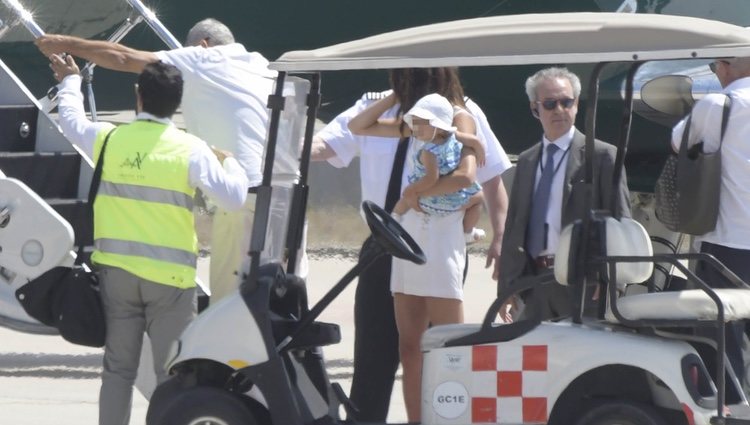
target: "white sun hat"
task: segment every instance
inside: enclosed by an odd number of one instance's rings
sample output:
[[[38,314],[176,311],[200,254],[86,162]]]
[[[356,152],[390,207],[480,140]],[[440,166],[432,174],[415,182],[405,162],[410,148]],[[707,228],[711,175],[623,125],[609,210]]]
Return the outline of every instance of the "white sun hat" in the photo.
[[[453,107],[449,101],[444,97],[436,93],[425,96],[418,100],[414,106],[405,114],[403,120],[413,129],[412,120],[414,117],[427,120],[434,127],[453,133],[458,129],[452,125],[453,119]]]

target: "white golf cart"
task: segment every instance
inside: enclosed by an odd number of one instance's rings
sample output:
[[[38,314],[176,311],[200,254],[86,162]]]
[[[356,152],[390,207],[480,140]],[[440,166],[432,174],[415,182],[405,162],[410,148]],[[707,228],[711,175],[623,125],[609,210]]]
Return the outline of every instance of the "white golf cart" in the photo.
[[[398,31],[315,50],[288,52],[270,66],[279,71],[278,85],[268,104],[272,112],[262,186],[258,187],[256,216],[251,247],[253,259],[249,275],[237,293],[210,307],[185,330],[168,365],[172,378],[157,388],[149,407],[148,424],[340,424],[339,409],[354,410],[337,384],[328,381],[320,347],[339,342],[338,326],[314,321],[323,309],[378,255],[392,255],[418,262],[425,261],[421,252],[404,230],[379,208],[369,202],[362,205],[369,225],[382,250],[364,258],[309,311],[303,282],[295,274],[296,253],[301,243],[306,204],[308,167],[322,71],[421,67],[596,63],[588,84],[585,133],[587,137],[585,180],[572,182],[591,194],[593,179],[592,159],[601,71],[611,63],[629,64],[621,122],[600,124],[621,126],[613,185],[618,185],[628,144],[635,72],[644,61],[750,56],[750,31],[732,25],[701,19],[659,15],[573,13],[503,16],[451,22]],[[513,293],[503,292],[489,307],[484,323],[434,327],[423,336],[422,422],[426,424],[500,423],[504,424],[661,425],[750,424],[750,410],[738,380],[725,359],[724,325],[728,321],[750,318],[750,293],[746,285],[709,255],[655,254],[645,227],[631,219],[612,216],[615,205],[608,211],[591,211],[563,231],[555,266],[555,279],[581,295],[587,285],[602,285],[599,317],[582,317],[582,301],[575,302],[573,318],[553,323],[535,319],[533,299],[528,318],[509,325],[492,323],[499,305]],[[651,278],[656,262],[679,269],[697,289],[680,292],[653,292],[618,298],[619,289]],[[742,289],[713,291],[681,262],[687,260],[706,261]],[[701,327],[716,329],[716,340],[697,337],[677,329]],[[549,281],[533,278],[517,283],[514,293]]]

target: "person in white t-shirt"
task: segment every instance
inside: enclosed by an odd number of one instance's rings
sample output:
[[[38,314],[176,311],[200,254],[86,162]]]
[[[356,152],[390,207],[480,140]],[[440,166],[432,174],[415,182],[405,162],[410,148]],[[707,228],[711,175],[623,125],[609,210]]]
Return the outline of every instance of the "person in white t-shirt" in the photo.
[[[38,38],[35,45],[47,56],[63,52],[85,59],[105,68],[128,72],[139,73],[147,63],[161,61],[175,66],[182,72],[185,83],[184,97],[181,106],[187,130],[217,148],[231,152],[245,170],[251,188],[260,185],[262,177],[261,167],[269,118],[266,102],[274,87],[276,72],[268,69],[268,62],[260,53],[247,51],[241,44],[235,42],[231,31],[222,23],[214,19],[206,19],[197,23],[188,33],[185,47],[168,51],[152,52],[136,50],[117,43],[89,40],[63,35],[48,35]],[[213,219],[210,271],[211,303],[214,303],[237,288],[249,266],[248,253],[256,198],[250,193],[243,211],[233,212],[218,209]],[[303,255],[298,274],[306,275],[306,259]]]

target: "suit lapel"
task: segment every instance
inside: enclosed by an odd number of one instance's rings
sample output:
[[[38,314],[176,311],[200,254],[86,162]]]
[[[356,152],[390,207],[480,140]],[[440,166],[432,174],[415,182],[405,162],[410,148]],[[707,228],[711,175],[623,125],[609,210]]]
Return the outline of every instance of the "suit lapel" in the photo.
[[[566,211],[568,202],[573,186],[576,183],[573,181],[584,162],[585,146],[585,135],[576,129],[570,147],[569,156],[566,168],[565,178],[563,188],[563,195],[562,212]]]
[[[531,212],[531,205],[533,197],[535,185],[536,170],[538,165],[540,149],[540,145],[538,142],[531,150],[529,155],[521,157],[517,166],[517,173],[515,178],[519,180],[518,193],[519,206],[521,207],[517,210],[523,212],[519,215],[522,217],[525,233],[525,227],[528,222],[528,219]]]

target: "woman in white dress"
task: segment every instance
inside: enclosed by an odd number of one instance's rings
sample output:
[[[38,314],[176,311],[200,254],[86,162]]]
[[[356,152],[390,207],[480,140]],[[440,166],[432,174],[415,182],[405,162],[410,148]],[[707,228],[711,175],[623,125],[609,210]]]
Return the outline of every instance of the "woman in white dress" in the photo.
[[[462,281],[465,264],[466,246],[463,222],[464,210],[442,215],[427,214],[411,208],[401,218],[401,223],[425,252],[427,262],[421,266],[394,258],[391,279],[391,290],[394,296],[394,307],[399,336],[399,352],[402,365],[404,398],[409,422],[419,422],[421,417],[421,378],[422,356],[420,345],[421,336],[430,324],[439,325],[463,322],[462,292]],[[458,106],[451,125],[458,128],[456,135],[459,140],[475,137],[476,127],[473,117],[464,110],[464,95],[455,69],[445,67],[439,74],[438,82],[406,81],[411,90],[398,90],[399,96],[391,95],[375,103],[349,122],[349,129],[356,134],[387,137],[412,137],[407,168],[410,172],[420,147],[415,138],[428,138],[435,133],[429,125],[421,135],[418,127],[413,131],[400,119],[380,119],[381,115],[396,103],[403,105],[414,105],[417,99],[434,91],[448,99],[453,106]],[[418,198],[456,192],[471,185],[474,181],[476,166],[475,154],[471,148],[463,147],[459,171],[466,179],[454,179],[456,187],[431,188],[423,192],[416,193],[411,185],[405,189],[402,195],[412,208],[419,208]],[[433,89],[420,92],[416,88],[429,86]]]

